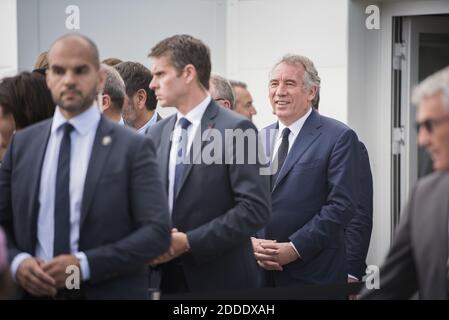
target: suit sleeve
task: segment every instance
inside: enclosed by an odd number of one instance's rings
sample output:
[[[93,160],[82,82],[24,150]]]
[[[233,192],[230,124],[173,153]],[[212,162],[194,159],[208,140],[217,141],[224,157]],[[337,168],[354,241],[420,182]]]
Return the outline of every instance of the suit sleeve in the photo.
[[[308,261],[317,255],[324,249],[333,243],[339,243],[345,228],[353,216],[356,210],[358,201],[359,171],[359,141],[353,130],[345,130],[336,141],[330,156],[327,175],[328,179],[327,183],[328,187],[328,191],[326,203],[321,209],[319,213],[315,214],[311,220],[289,237],[298,251],[304,261]]]
[[[368,153],[364,145],[360,141],[360,187],[358,207],[356,213],[348,225],[345,231],[345,241],[348,264],[348,273],[356,277],[357,277],[360,281],[365,273],[366,265],[366,259],[369,247],[372,229],[373,209],[373,185]]]
[[[129,209],[135,225],[134,231],[115,243],[85,251],[88,260],[91,275],[90,282],[95,283],[130,272],[144,265],[167,250],[170,243],[170,233],[169,218],[166,195],[163,189],[153,143],[149,138],[140,138],[140,143],[136,143],[136,147],[131,149],[133,154],[129,170]]]
[[[253,165],[250,161],[246,161],[242,164],[236,164],[236,158],[242,155],[236,149],[236,143],[234,143],[233,156],[233,164],[228,165],[228,173],[235,202],[235,206],[222,215],[195,229],[187,232],[190,246],[190,252],[198,263],[204,262],[220,254],[226,250],[242,243],[242,241],[249,241],[250,237],[267,224],[270,217],[271,205],[268,175],[262,175],[260,169],[264,169],[259,156]],[[240,123],[236,128],[244,131],[248,129],[253,130],[257,134],[257,129],[249,121],[245,120]],[[264,153],[259,140],[256,145],[258,146],[257,151]],[[245,149],[245,159],[248,159],[248,151],[252,149],[247,147]]]
[[[10,263],[21,252],[17,248],[14,233],[14,227],[12,207],[11,190],[11,178],[13,166],[13,153],[15,136],[13,136],[3,160],[0,170],[0,224],[3,228],[6,234],[8,251],[8,259]]]
[[[411,229],[413,204],[416,192],[416,187],[408,203],[405,208],[396,234],[395,239],[383,265],[380,269],[380,273],[379,277],[380,283],[380,289],[365,289],[361,293],[361,299],[408,299],[418,290],[416,267],[414,262],[411,239]]]

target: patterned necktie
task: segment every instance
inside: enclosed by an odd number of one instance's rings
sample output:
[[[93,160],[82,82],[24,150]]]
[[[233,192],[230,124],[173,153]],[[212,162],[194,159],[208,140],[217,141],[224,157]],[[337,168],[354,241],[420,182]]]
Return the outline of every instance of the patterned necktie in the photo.
[[[70,254],[70,183],[70,168],[71,146],[71,139],[70,134],[74,128],[70,123],[66,123],[62,126],[64,132],[60,147],[56,177],[55,194],[54,221],[54,257],[63,254]]]
[[[290,132],[291,132],[289,128],[284,128],[282,132],[282,141],[278,149],[277,156],[278,163],[277,170],[274,174],[272,178],[272,184],[274,187],[274,185],[276,181],[287,156],[289,147],[289,139]]]
[[[179,190],[181,181],[184,174],[184,171],[186,166],[185,161],[187,153],[187,147],[188,139],[187,130],[191,123],[188,119],[182,117],[179,121],[181,128],[181,133],[179,139],[177,153],[177,160],[175,170],[174,184],[173,193],[173,207],[174,209],[175,199],[177,194]]]

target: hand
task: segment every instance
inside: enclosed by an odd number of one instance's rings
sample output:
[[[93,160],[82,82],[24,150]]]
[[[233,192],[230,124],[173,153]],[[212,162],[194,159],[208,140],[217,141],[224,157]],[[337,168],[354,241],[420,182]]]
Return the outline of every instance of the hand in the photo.
[[[168,251],[162,255],[152,260],[150,263],[152,266],[164,263],[176,258],[188,251],[188,243],[187,236],[184,232],[180,232],[174,227],[171,234],[171,243],[170,247]]]
[[[66,272],[67,266],[74,265],[78,267],[80,271],[80,277],[81,273],[80,265],[79,261],[77,257],[72,255],[59,255],[48,262],[42,265],[42,269],[52,277],[56,282],[56,288],[61,289],[66,287],[66,278],[71,274],[67,274]]]
[[[256,248],[255,253],[254,253],[259,265],[263,268],[267,270],[272,270],[281,271],[283,270],[282,266],[292,262],[299,258],[297,253],[289,242],[285,242],[279,243],[272,241],[266,241],[260,243]]]
[[[56,282],[54,278],[43,270],[42,266],[44,262],[37,258],[27,258],[21,262],[17,270],[16,274],[16,278],[19,284],[28,292],[32,295],[37,297],[50,296],[55,296],[57,292],[56,286]]]

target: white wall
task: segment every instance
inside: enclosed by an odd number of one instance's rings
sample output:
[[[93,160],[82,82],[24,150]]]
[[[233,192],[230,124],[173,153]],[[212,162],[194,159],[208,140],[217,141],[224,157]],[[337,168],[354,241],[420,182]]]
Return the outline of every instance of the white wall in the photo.
[[[17,54],[17,23],[16,0],[0,0],[0,37],[1,41],[0,60],[0,78],[15,74],[18,62]]]
[[[347,123],[347,0],[245,0],[228,0],[227,25],[227,74],[229,78],[246,82],[253,97],[258,114],[253,118],[259,128],[272,123],[275,119],[272,114],[267,92],[268,73],[274,63],[283,55],[287,53],[296,53],[308,56],[314,61],[322,80],[322,85],[320,109],[323,114],[333,117]]]
[[[98,46],[100,53],[100,58],[117,57],[123,60],[138,61],[149,67],[150,62],[147,56],[151,48],[159,41],[174,34],[185,33],[192,35],[201,39],[211,48],[213,69],[220,73],[225,73],[225,57],[226,51],[225,38],[226,9],[225,0],[129,0],[125,1],[119,0],[18,0],[19,35],[18,39],[19,51],[19,59],[18,64],[20,70],[31,70],[36,58],[39,53],[48,49],[54,40],[65,33],[72,31],[67,29],[65,23],[68,16],[65,12],[68,5],[78,5],[80,12],[80,27],[77,31],[91,38]],[[163,117],[173,112],[173,108],[159,110]]]

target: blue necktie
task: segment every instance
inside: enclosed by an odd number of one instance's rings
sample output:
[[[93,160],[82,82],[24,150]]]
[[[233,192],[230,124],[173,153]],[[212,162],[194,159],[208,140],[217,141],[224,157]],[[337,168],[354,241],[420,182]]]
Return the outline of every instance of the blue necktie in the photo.
[[[287,156],[289,147],[289,140],[288,140],[290,133],[291,132],[289,128],[284,128],[282,132],[282,141],[278,149],[277,153],[277,157],[278,163],[277,172],[273,175],[272,180],[273,187],[276,181]]]
[[[66,123],[62,126],[64,132],[60,147],[57,170],[55,192],[54,223],[54,257],[63,254],[70,254],[70,172],[71,142],[70,134],[74,128],[70,123]]]
[[[179,121],[182,130],[179,139],[177,154],[177,160],[175,170],[174,184],[173,193],[173,207],[174,209],[175,199],[180,187],[180,185],[184,172],[186,166],[185,161],[187,153],[187,145],[188,141],[187,128],[192,124],[189,120],[185,118],[181,118]]]

